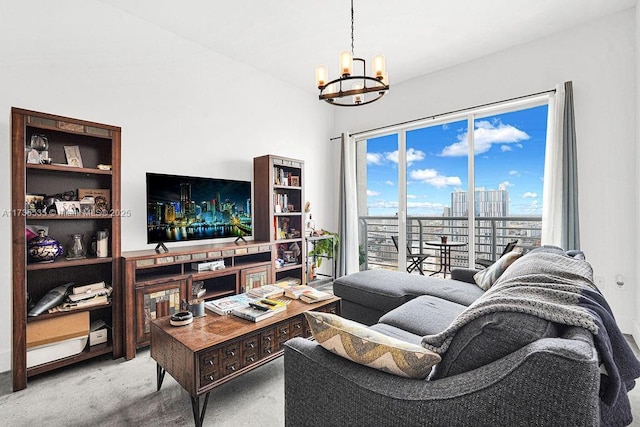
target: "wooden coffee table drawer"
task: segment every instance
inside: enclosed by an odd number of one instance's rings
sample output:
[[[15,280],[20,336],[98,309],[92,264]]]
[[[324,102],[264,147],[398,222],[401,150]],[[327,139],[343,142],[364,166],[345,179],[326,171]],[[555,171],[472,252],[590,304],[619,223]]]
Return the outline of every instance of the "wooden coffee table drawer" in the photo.
[[[278,351],[282,350],[285,342],[291,337],[290,326],[289,322],[282,322],[276,325],[276,346],[275,350]]]
[[[240,369],[241,365],[240,360],[240,341],[235,341],[227,345],[223,346],[221,358],[220,373],[222,377],[231,374]]]
[[[266,357],[274,353],[275,343],[276,337],[276,333],[274,328],[269,328],[262,331],[261,336],[261,358]]]
[[[241,344],[241,366],[244,367],[256,362],[260,357],[259,345],[260,339],[260,334],[255,334],[242,339]]]
[[[199,356],[200,387],[205,386],[220,378],[219,369],[219,365],[218,350],[211,351],[207,351]]]
[[[299,316],[290,321],[290,338],[299,337],[305,336],[304,335],[304,317],[300,316]]]

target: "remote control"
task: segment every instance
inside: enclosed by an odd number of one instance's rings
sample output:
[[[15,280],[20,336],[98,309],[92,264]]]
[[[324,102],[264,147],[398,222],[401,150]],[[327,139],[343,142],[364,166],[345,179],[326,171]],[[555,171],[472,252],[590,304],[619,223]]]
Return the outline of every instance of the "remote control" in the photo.
[[[253,308],[263,311],[268,311],[269,309],[269,307],[262,305],[258,303],[250,302],[249,305]]]

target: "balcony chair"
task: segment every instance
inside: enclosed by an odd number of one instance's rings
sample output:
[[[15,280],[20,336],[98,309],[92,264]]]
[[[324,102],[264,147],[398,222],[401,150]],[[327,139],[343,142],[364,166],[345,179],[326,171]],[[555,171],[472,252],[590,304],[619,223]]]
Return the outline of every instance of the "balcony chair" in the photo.
[[[409,273],[411,273],[417,269],[420,275],[424,275],[424,272],[422,268],[422,263],[431,255],[422,253],[413,253],[412,248],[407,240],[407,262],[408,260],[407,271]],[[394,244],[395,248],[399,251],[398,242],[398,236],[392,236],[391,238]]]
[[[486,268],[490,266],[496,262],[496,260],[487,259],[479,258],[480,259],[476,259],[476,264],[484,268]],[[500,257],[510,252],[516,247],[518,241],[517,239],[507,243]]]

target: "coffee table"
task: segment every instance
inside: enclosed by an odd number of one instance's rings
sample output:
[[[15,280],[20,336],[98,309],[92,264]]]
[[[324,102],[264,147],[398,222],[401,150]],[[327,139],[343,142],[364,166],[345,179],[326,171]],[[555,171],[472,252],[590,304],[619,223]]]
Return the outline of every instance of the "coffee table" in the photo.
[[[293,337],[311,337],[311,333],[303,313],[312,310],[340,314],[340,298],[335,297],[313,304],[307,304],[298,300],[291,300],[286,310],[260,322],[255,323],[231,315],[221,316],[206,310],[206,316],[197,318],[190,325],[175,327],[170,325],[169,316],[151,321],[151,337],[150,354],[157,364],[156,368],[157,390],[161,388],[165,373],[169,373],[190,395],[194,420],[197,427],[201,426],[205,415],[210,391],[217,386],[260,366],[282,355],[284,350],[284,342]]]

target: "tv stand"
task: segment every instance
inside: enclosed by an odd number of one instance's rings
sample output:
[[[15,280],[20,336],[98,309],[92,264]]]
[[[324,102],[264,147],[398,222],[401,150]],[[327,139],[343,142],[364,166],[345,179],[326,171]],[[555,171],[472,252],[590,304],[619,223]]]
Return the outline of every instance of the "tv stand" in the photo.
[[[237,237],[234,242],[236,244],[238,244],[238,241],[241,240],[243,241],[246,246],[249,243],[244,239],[245,238],[241,235]]]
[[[155,248],[155,252],[157,253],[161,253],[162,250],[164,253],[168,253],[169,251],[165,244],[163,242],[159,242]]]
[[[171,315],[182,310],[181,301],[196,299],[193,295],[193,282],[200,282],[201,289],[205,289],[205,293],[197,298],[209,300],[245,292],[251,288],[275,282],[273,269],[275,249],[271,242],[250,240],[245,244],[235,244],[231,241],[222,243],[172,247],[170,253],[162,253],[160,244],[157,251],[149,249],[121,253],[123,274],[123,300],[124,308],[121,316],[124,321],[123,330],[124,355],[126,360],[136,357],[136,349],[150,345],[150,319]],[[199,269],[198,264],[212,261],[223,261],[225,267],[217,270]]]

